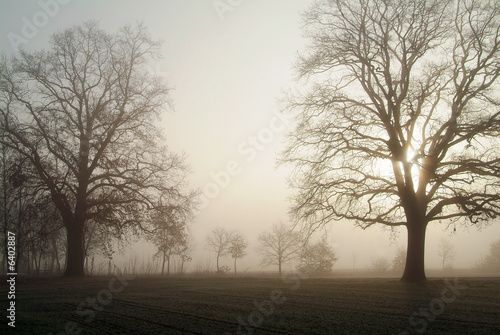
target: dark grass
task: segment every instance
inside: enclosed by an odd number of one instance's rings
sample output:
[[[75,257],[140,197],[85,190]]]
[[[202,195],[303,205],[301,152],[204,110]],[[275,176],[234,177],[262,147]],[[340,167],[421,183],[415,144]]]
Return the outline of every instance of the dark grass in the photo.
[[[164,278],[156,277],[124,279],[127,285],[121,291],[122,284],[111,277],[86,278],[82,280],[58,278],[18,278],[16,297],[16,329],[10,329],[3,318],[0,333],[15,334],[244,334],[500,334],[500,278],[465,278],[431,279],[425,284],[403,284],[398,279],[300,278],[295,274],[283,278],[261,277]],[[4,314],[8,300],[4,293],[0,298]],[[94,307],[87,303],[87,299],[95,299]],[[110,281],[112,289],[119,292],[109,293]]]

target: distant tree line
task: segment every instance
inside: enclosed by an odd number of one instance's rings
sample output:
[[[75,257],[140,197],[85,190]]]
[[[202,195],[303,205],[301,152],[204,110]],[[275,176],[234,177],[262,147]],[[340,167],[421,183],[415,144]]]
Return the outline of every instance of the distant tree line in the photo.
[[[337,259],[333,250],[325,238],[315,243],[310,244],[305,236],[285,224],[281,222],[272,226],[270,231],[261,232],[258,237],[258,247],[255,251],[262,256],[261,265],[265,266],[273,265],[278,267],[278,273],[282,275],[282,265],[298,259],[299,263],[297,270],[305,273],[318,274],[326,274],[331,273],[333,265]],[[234,261],[234,273],[236,274],[236,260],[247,255],[248,242],[240,232],[236,231],[231,232],[221,227],[217,227],[207,236],[206,241],[207,249],[215,253],[216,257],[216,273],[223,274],[230,270],[228,266],[220,266],[220,258],[230,256]]]

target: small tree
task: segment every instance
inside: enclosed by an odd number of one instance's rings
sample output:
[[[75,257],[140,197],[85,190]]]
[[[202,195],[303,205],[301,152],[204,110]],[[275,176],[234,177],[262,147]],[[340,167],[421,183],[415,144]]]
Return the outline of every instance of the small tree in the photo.
[[[179,273],[183,274],[185,270],[185,264],[192,261],[192,252],[196,245],[193,241],[191,236],[187,236],[187,239],[185,240],[185,244],[177,246],[174,253],[179,256],[181,264],[180,266]]]
[[[490,247],[489,252],[485,259],[481,262],[480,267],[486,269],[490,271],[495,271],[500,272],[500,239],[490,244]]]
[[[206,239],[207,249],[216,253],[216,263],[217,273],[222,273],[221,268],[219,265],[219,261],[220,257],[228,256],[229,250],[230,245],[231,237],[229,232],[223,228],[218,227],[212,231]]]
[[[444,270],[447,268],[451,268],[453,261],[455,257],[455,253],[453,244],[448,240],[444,238],[441,238],[439,245],[439,249],[438,254],[441,258],[442,262],[442,269]]]
[[[258,240],[260,244],[259,253],[263,256],[262,265],[266,266],[269,265],[277,265],[280,276],[282,272],[282,266],[283,264],[292,260],[297,257],[297,254],[301,247],[302,239],[300,234],[294,231],[284,223],[280,222],[279,224],[274,224],[270,232],[263,232],[259,235]]]
[[[406,250],[402,248],[399,248],[397,252],[395,257],[393,260],[392,265],[392,269],[397,272],[402,273],[404,269],[406,257]]]
[[[170,275],[170,266],[171,256],[176,254],[183,253],[187,243],[188,236],[186,230],[186,216],[189,212],[189,208],[175,207],[165,206],[162,210],[156,209],[153,216],[153,222],[155,229],[149,238],[151,239],[158,249],[158,250],[154,257],[162,257],[162,265],[161,274],[164,275],[165,263],[167,263],[167,275]]]
[[[248,246],[248,243],[244,236],[239,232],[238,231],[234,231],[230,236],[229,253],[234,260],[234,270],[235,276],[237,272],[236,263],[237,259],[242,258],[247,255],[246,250]]]
[[[322,274],[331,273],[333,265],[337,259],[333,250],[325,238],[323,238],[314,244],[305,246],[300,255],[300,265],[298,266],[298,270],[305,273],[318,274]]]

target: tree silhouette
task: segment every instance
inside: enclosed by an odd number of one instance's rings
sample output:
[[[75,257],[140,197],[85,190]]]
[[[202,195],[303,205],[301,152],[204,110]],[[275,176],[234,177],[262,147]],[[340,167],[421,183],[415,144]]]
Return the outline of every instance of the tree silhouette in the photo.
[[[30,53],[20,50],[20,56],[9,62],[3,59],[0,65],[0,121],[3,132],[2,142],[28,159],[35,169],[60,214],[67,233],[67,259],[66,276],[83,276],[85,255],[84,236],[86,222],[92,219],[120,238],[127,227],[136,230],[147,229],[149,212],[161,199],[163,203],[185,202],[189,195],[183,193],[183,180],[186,169],[182,157],[170,153],[165,146],[159,145],[162,138],[157,124],[161,113],[168,104],[168,88],[156,77],[147,72],[147,61],[158,56],[159,44],[151,39],[143,25],[133,27],[125,26],[112,36],[101,30],[94,21],[52,35],[50,50]]]
[[[406,255],[406,250],[403,248],[399,248],[397,251],[396,255],[393,260],[392,263],[392,268],[393,270],[401,273],[404,271]]]
[[[496,272],[500,272],[500,239],[491,243],[489,247],[489,252],[485,259],[479,264],[480,267],[486,270]]]
[[[282,265],[296,258],[302,246],[301,237],[299,233],[294,231],[288,226],[282,222],[278,224],[274,224],[271,230],[263,232],[257,237],[260,244],[258,251],[262,256],[262,265],[277,265],[280,276],[282,272]]]
[[[298,270],[305,273],[316,274],[327,274],[332,272],[332,268],[337,259],[333,250],[329,244],[325,237],[319,241],[313,244],[306,245],[300,253],[300,263],[298,267]]]
[[[217,273],[221,273],[221,268],[219,265],[219,261],[220,257],[223,257],[228,255],[230,251],[229,250],[230,245],[231,241],[231,235],[225,228],[217,227],[208,235],[206,239],[207,249],[216,253],[216,265]]]
[[[290,183],[298,190],[292,208],[296,220],[313,229],[331,221],[351,220],[364,229],[376,223],[392,227],[405,226],[408,234],[406,264],[402,280],[412,282],[425,281],[424,258],[426,228],[430,222],[443,221],[478,225],[500,214],[500,161],[498,136],[500,131],[499,88],[500,5],[498,1],[442,1],[438,0],[390,1],[375,0],[354,2],[342,0],[316,2],[304,16],[306,32],[310,42],[307,52],[300,57],[297,66],[298,73],[306,92],[293,92],[286,98],[288,108],[296,112],[298,126],[291,134],[281,161],[296,166]]]
[[[228,250],[229,254],[234,260],[234,272],[236,276],[237,270],[236,265],[237,259],[243,258],[243,257],[247,255],[246,248],[247,250],[248,244],[248,243],[244,236],[239,232],[234,230],[231,234],[230,238],[230,242]]]
[[[184,207],[178,206],[174,207],[164,206],[161,206],[153,213],[152,218],[154,228],[152,232],[146,236],[152,241],[158,249],[154,256],[162,258],[161,265],[162,263],[161,274],[163,275],[165,271],[165,263],[167,263],[167,275],[170,275],[170,263],[172,255],[180,255],[183,264],[190,258],[186,253],[188,246],[187,220],[191,215],[191,211],[189,207]]]
[[[438,254],[441,258],[442,262],[442,269],[444,270],[447,268],[451,268],[454,259],[456,254],[455,253],[453,244],[448,240],[444,238],[442,238],[439,243],[438,248]]]

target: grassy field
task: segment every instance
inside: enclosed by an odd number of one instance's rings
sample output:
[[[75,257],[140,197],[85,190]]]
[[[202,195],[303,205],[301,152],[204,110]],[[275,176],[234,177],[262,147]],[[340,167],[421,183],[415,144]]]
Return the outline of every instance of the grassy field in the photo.
[[[191,278],[129,277],[125,276],[86,278],[80,281],[60,278],[18,278],[16,289],[16,329],[7,327],[4,316],[0,333],[11,334],[239,334],[487,334],[500,334],[500,278],[462,278],[432,279],[424,285],[405,285],[396,279],[302,278],[296,274],[282,277],[233,277]],[[7,294],[2,295],[3,306],[7,305]]]

